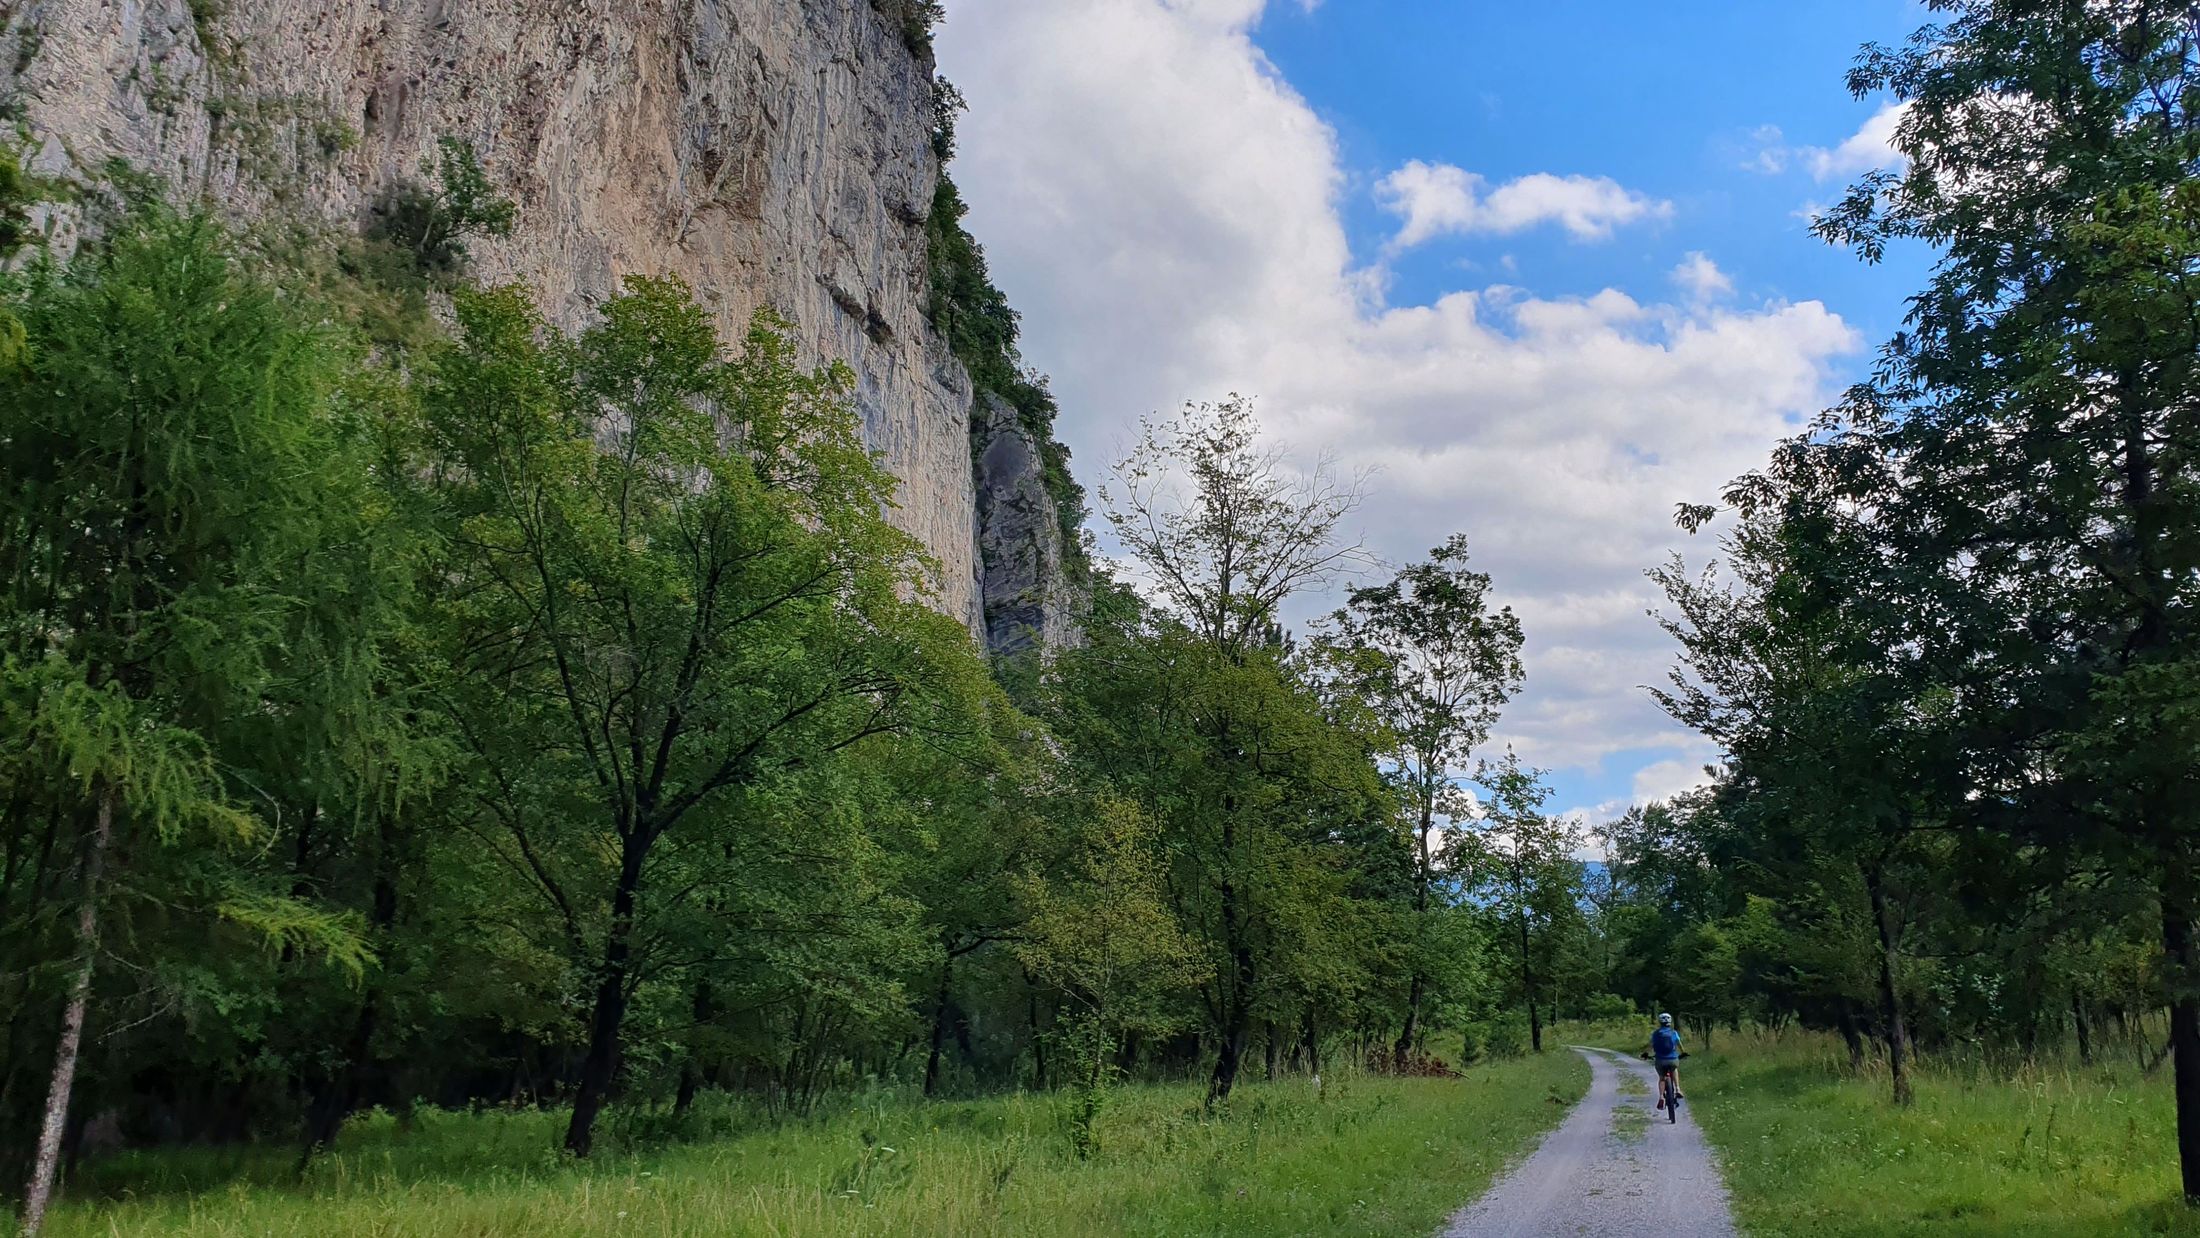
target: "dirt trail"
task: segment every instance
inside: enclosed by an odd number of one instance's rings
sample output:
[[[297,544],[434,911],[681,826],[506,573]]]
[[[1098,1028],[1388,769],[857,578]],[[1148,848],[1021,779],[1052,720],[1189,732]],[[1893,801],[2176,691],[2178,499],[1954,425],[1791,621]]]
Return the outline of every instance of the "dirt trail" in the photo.
[[[1443,1238],[1544,1238],[1548,1236],[1657,1235],[1661,1238],[1732,1238],[1736,1234],[1724,1185],[1685,1101],[1676,1125],[1654,1110],[1654,1073],[1649,1065],[1616,1052],[1574,1046],[1590,1063],[1594,1077],[1587,1095],[1530,1158],[1501,1179],[1484,1198],[1453,1216]]]

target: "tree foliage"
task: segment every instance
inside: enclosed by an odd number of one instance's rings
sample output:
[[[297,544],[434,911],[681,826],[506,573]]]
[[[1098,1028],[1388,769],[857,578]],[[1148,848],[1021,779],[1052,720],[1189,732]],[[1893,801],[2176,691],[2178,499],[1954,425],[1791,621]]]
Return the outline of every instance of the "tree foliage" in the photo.
[[[1218,1114],[1241,1078],[1321,1071],[1340,1054],[1380,1067],[1434,1026],[1503,1017],[1497,925],[1430,841],[1466,803],[1440,785],[1484,737],[1519,680],[1519,628],[1455,539],[1353,603],[1305,647],[1285,627],[1288,608],[1366,561],[1345,530],[1358,483],[1296,466],[1236,399],[1157,425],[1121,472],[1116,517],[1157,598],[1098,574],[1089,645],[1020,668],[1013,702],[958,624],[932,611],[923,548],[888,520],[898,484],[864,446],[845,367],[812,365],[767,312],[730,348],[677,281],[633,279],[577,334],[553,327],[523,291],[469,286],[462,244],[512,222],[480,165],[451,145],[411,273],[391,273],[392,238],[303,265],[294,239],[167,212],[133,190],[67,263],[38,254],[0,283],[0,312],[24,328],[0,385],[0,1042],[0,1126],[34,1222],[67,1165],[121,1146],[280,1141],[307,1163],[362,1111],[490,1104],[559,1106],[572,1154],[708,1132],[730,1096],[776,1118],[857,1087],[1069,1089],[1072,1147],[1088,1155],[1114,1078],[1204,1069]],[[1587,952],[1562,906],[1579,869],[1532,908],[1538,967],[1571,985]]]
[[[1931,247],[1934,273],[1869,381],[1724,496],[1742,520],[1726,547],[1741,588],[1730,596],[1666,572],[1691,675],[1667,706],[1728,746],[1734,763],[1723,812],[1748,850],[1784,836],[1809,893],[1792,916],[1876,947],[1879,1022],[1893,1058],[1896,1098],[1916,989],[1972,991],[1948,1004],[2028,1047],[2068,1012],[2084,1045],[2098,987],[2049,973],[2034,960],[2153,936],[2152,998],[2168,1006],[2185,1194],[2200,1201],[2200,901],[2194,717],[2196,552],[2194,279],[2200,276],[2195,187],[2200,21],[2188,8],[2159,3],[2049,4],[1935,0],[1936,20],[1901,48],[1866,47],[1849,80],[1858,95],[1888,91],[1906,107],[1894,140],[1903,168],[1869,174],[1817,222],[1819,234],[1875,261],[1897,243]],[[1854,985],[1852,948],[1821,965],[1825,982]]]

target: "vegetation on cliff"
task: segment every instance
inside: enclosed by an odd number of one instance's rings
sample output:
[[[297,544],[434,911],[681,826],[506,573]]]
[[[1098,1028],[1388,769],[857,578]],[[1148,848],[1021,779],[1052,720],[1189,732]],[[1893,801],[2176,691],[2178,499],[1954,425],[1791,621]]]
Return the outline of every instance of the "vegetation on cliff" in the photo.
[[[892,24],[909,50],[916,55],[927,58],[931,55],[933,33],[944,17],[944,5],[941,0],[871,0],[872,6]]]
[[[1053,434],[1059,410],[1045,378],[1024,364],[1018,348],[1020,320],[1004,293],[992,282],[982,247],[962,224],[968,208],[944,165],[953,157],[955,116],[964,103],[952,84],[942,79],[935,83],[933,151],[943,164],[927,219],[928,317],[969,373],[978,392],[997,395],[1015,409],[1020,424],[1039,449],[1046,490],[1056,505],[1065,567],[1080,583],[1090,571],[1081,530],[1087,513],[1085,492],[1070,472],[1068,450]]]

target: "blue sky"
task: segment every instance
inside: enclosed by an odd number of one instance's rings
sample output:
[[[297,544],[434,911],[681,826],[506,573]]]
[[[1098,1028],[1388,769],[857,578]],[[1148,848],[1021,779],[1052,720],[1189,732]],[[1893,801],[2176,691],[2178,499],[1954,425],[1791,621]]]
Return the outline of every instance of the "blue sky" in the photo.
[[[1539,172],[1601,176],[1674,206],[1670,218],[1602,245],[1579,245],[1546,228],[1507,238],[1450,240],[1398,266],[1393,300],[1422,302],[1461,282],[1455,264],[1470,263],[1548,294],[1589,294],[1607,286],[1655,294],[1681,253],[1706,251],[1746,294],[1823,299],[1874,341],[1898,325],[1904,296],[1921,281],[1917,262],[1876,270],[1809,235],[1800,207],[1834,199],[1845,178],[1818,180],[1801,167],[1778,177],[1744,169],[1766,148],[1765,126],[1778,127],[1785,143],[1831,147],[1858,130],[1880,105],[1848,96],[1843,78],[1860,44],[1901,40],[1926,17],[1916,0],[1685,0],[1670,5],[1581,0],[1528,4],[1483,0],[1331,0],[1312,9],[1272,4],[1254,34],[1255,42],[1338,135],[1345,167],[1369,176],[1415,159],[1447,162],[1501,181]],[[1351,196],[1346,217],[1355,251],[1373,254],[1396,229],[1396,220],[1366,194]],[[1494,267],[1509,252],[1517,270]]]
[[[1676,551],[1699,563],[1714,547],[1671,528],[1673,503],[1707,498],[1861,373],[1924,277],[1924,256],[1908,252],[1875,269],[1809,236],[1805,216],[1865,169],[1888,165],[1886,101],[1851,99],[1842,79],[1861,42],[1903,40],[1926,16],[1915,0],[1492,3],[1415,0],[950,0],[940,66],[971,100],[954,169],[999,282],[1025,316],[1025,359],[1053,376],[1079,477],[1097,490],[1143,414],[1236,391],[1256,396],[1264,422],[1305,460],[1376,470],[1360,523],[1371,548],[1402,562],[1462,528],[1527,629],[1529,684],[1496,737],[1552,772],[1556,806],[1597,818],[1688,786],[1715,752],[1662,717],[1641,690],[1671,663],[1670,645],[1643,612],[1657,600],[1641,573]]]

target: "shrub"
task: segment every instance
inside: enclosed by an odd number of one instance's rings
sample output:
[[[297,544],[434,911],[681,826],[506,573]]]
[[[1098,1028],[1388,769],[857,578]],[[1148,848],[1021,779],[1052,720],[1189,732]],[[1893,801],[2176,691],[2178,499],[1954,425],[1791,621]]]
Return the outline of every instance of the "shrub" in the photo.
[[[405,181],[394,188],[382,204],[374,234],[411,253],[421,273],[453,278],[464,271],[468,258],[466,241],[476,236],[510,236],[516,217],[516,204],[494,191],[471,143],[447,136],[439,140],[435,166],[436,184],[431,187]]]

